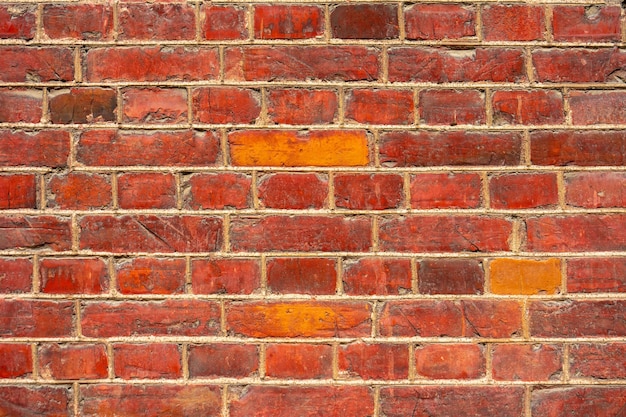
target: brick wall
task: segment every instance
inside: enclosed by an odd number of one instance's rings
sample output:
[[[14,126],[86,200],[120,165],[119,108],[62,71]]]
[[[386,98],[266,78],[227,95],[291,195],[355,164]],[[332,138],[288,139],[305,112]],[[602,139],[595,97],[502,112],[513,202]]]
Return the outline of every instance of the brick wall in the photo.
[[[458,416],[539,417],[626,416],[626,62],[624,13],[618,3],[562,2],[294,2],[45,2],[1,1],[0,7],[0,416]]]

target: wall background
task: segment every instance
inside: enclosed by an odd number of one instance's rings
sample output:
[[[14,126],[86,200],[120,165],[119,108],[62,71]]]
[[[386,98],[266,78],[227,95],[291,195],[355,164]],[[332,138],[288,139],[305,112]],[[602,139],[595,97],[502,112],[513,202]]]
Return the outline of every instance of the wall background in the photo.
[[[15,416],[526,416],[626,416],[626,89],[625,13],[617,2],[317,2],[301,2],[0,2],[0,415]]]

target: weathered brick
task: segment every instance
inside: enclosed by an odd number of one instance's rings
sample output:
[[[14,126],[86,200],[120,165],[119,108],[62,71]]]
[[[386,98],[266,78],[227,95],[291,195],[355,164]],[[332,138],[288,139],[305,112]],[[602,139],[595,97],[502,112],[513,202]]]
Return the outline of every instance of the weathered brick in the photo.
[[[48,183],[47,206],[52,208],[80,210],[98,208],[107,208],[111,206],[112,202],[112,189],[111,182],[108,176],[98,174],[75,172],[71,172],[66,174],[56,174],[49,178]]]
[[[319,345],[296,343],[291,343],[287,344],[270,344],[266,345],[266,376],[274,378],[315,379],[328,379],[332,377],[332,366],[333,358],[332,347],[329,345]]]
[[[191,264],[192,274],[192,286],[194,294],[217,294],[221,293],[236,294],[249,294],[260,288],[261,274],[261,267],[259,261],[252,259],[226,259],[194,259]]]
[[[490,204],[492,208],[499,209],[519,209],[532,208],[553,207],[557,205],[558,201],[558,191],[556,174],[550,173],[515,173],[513,174],[506,174],[496,175],[489,178]]]
[[[75,313],[74,308],[74,303],[70,301],[57,301],[34,300],[18,299],[12,300],[3,298],[0,302],[0,337],[68,337],[74,335],[74,330],[73,317]]]
[[[481,124],[485,122],[486,118],[484,93],[476,90],[422,90],[419,94],[419,104],[420,120],[424,123],[438,125]]]
[[[63,217],[15,215],[13,216],[0,216],[0,229],[2,229],[2,234],[0,234],[0,250],[5,249],[22,249],[26,248],[35,249],[51,249],[57,251],[69,250],[71,247],[71,231],[69,218]]]
[[[621,379],[626,378],[626,344],[622,343],[614,343],[592,344],[587,343],[583,344],[576,344],[571,346],[569,354],[571,376],[575,378]]]
[[[419,262],[418,279],[418,289],[421,294],[482,294],[484,289],[484,273],[481,260],[473,259],[426,259]]]
[[[617,82],[623,82],[620,75],[626,67],[626,53],[618,49],[601,48],[595,49],[583,49],[579,48],[563,49],[552,48],[548,49],[535,49],[532,54],[532,60],[535,70],[537,81],[542,82]]]
[[[486,362],[484,346],[475,344],[426,344],[415,347],[415,365],[417,375],[422,378],[435,379],[475,379],[483,377],[485,374]]]
[[[81,230],[79,245],[81,249],[122,253],[130,251],[151,252],[196,252],[217,251],[222,247],[222,219],[217,217],[203,216],[167,216],[145,215],[130,216],[90,215],[80,219],[79,226]]]
[[[409,359],[409,353],[407,345],[395,344],[384,344],[380,343],[376,344],[354,343],[340,346],[338,350],[338,366],[340,374],[348,378],[375,379],[393,380],[398,379],[405,379],[408,377]]]
[[[267,261],[267,285],[269,290],[276,293],[330,294],[334,294],[336,289],[337,273],[336,260],[325,258],[273,258]]]
[[[108,363],[105,344],[80,344],[74,343],[72,344],[46,344],[40,347],[38,355],[40,374],[46,379],[69,380],[92,379],[100,379],[108,377]]]
[[[228,333],[260,338],[269,337],[362,337],[369,336],[371,329],[371,307],[369,303],[344,301],[336,302],[313,301],[307,302],[272,302],[253,301],[249,302],[231,302],[226,305],[226,318]]]
[[[18,378],[27,377],[31,375],[33,371],[32,351],[30,345],[26,344],[13,344],[0,344],[0,378]],[[0,398],[2,398],[2,394],[0,394]],[[0,405],[0,413],[2,409]]]
[[[404,198],[403,193],[403,179],[401,175],[391,174],[338,174],[334,176],[334,191],[335,203],[338,208],[372,210],[379,210],[390,209],[399,207]]]
[[[122,3],[118,15],[119,23],[118,40],[190,40],[195,38],[195,16],[193,4],[150,4],[138,3],[134,4]]]
[[[493,294],[508,294],[512,295],[517,294],[529,295],[542,294],[554,294],[558,292],[561,286],[561,260],[554,258],[543,260],[519,259],[512,259],[501,258],[492,260],[489,264],[490,275],[490,289]]]
[[[620,91],[571,91],[569,100],[571,111],[573,124],[581,125],[604,124],[622,124],[626,123],[626,111],[624,107],[626,100],[626,92]]]
[[[500,344],[494,346],[492,352],[492,357],[493,377],[495,380],[516,381],[537,381],[560,380],[562,369],[562,354],[561,347],[556,345],[542,344]]]
[[[211,40],[229,40],[244,39],[248,37],[246,11],[245,7],[232,5],[222,5],[202,4],[200,10],[201,22],[201,33],[204,39]]]
[[[337,116],[338,108],[337,92],[330,90],[296,89],[291,88],[289,89],[273,89],[268,91],[268,116],[271,121],[280,124],[329,124],[333,122]]]
[[[485,40],[490,41],[522,41],[539,40],[544,38],[545,27],[544,16],[544,6],[539,6],[522,4],[514,5],[495,4],[483,7],[482,11],[483,31]]]
[[[410,260],[403,258],[362,258],[354,261],[348,260],[344,261],[343,270],[343,288],[345,293],[351,295],[388,295],[403,294],[411,291],[411,283],[412,277]]]
[[[560,92],[552,90],[508,90],[506,91],[496,91],[493,95],[492,100],[494,123],[499,125],[506,124],[541,125],[546,124],[560,124],[564,122],[564,117],[563,98]]]
[[[165,336],[175,335],[184,336],[199,336],[216,335],[219,330],[220,315],[219,308],[216,302],[201,300],[188,300],[173,299],[162,301],[113,302],[96,301],[84,303],[81,323],[83,335],[90,337],[111,337],[144,335]]]
[[[193,119],[198,122],[205,123],[229,123],[252,124],[259,117],[261,108],[260,101],[260,93],[256,90],[231,87],[204,87],[194,89],[192,95],[192,107]]]
[[[30,292],[32,287],[33,267],[32,260],[28,258],[10,258],[0,258],[0,293],[19,293]]]
[[[389,81],[396,82],[434,82],[438,83],[453,82],[477,82],[481,81],[496,82],[509,82],[524,81],[526,78],[525,74],[523,52],[519,49],[497,48],[479,48],[467,50],[461,50],[425,47],[394,47],[389,49]]]
[[[510,249],[508,240],[512,231],[512,226],[509,220],[501,218],[461,216],[407,216],[385,219],[380,222],[379,231],[380,248],[385,251],[418,252],[487,252]]]
[[[212,344],[208,345],[193,345],[189,347],[189,374],[191,378],[204,377],[216,378],[221,377],[240,378],[252,376],[258,372],[259,366],[259,352],[257,346],[253,345],[223,344]]]
[[[129,260],[122,260],[116,264],[116,277],[118,289],[122,294],[178,294],[184,292],[185,284],[185,259],[138,258],[134,258]]]
[[[144,379],[178,378],[182,376],[182,356],[180,347],[175,344],[159,344],[155,343],[149,344],[140,344],[120,343],[113,345],[113,352],[114,372],[116,377],[124,379]]]
[[[408,6],[404,10],[404,17],[406,34],[406,38],[412,40],[428,40],[461,39],[467,37],[471,37],[476,35],[476,11],[474,7],[456,4],[416,4]]]
[[[555,40],[560,41],[588,41],[592,42],[613,41],[619,41],[621,37],[620,20],[621,8],[616,6],[593,5],[595,6],[554,6],[553,11],[552,25]]]
[[[0,413],[7,416],[23,416],[26,409],[32,416],[43,417],[59,417],[69,415],[72,408],[71,393],[67,386],[16,386],[4,385],[0,387]]]
[[[579,337],[608,336],[617,337],[626,335],[626,324],[622,318],[626,303],[622,300],[583,300],[578,301],[566,300],[562,301],[533,301],[528,306],[531,337],[561,337],[568,338]]]
[[[365,89],[355,89],[346,92],[345,115],[346,119],[360,123],[375,124],[399,124],[404,125],[413,123],[414,115],[414,109],[413,92],[409,90]]]
[[[111,40],[113,36],[114,19],[113,12],[113,6],[109,4],[77,4],[65,3],[63,4],[48,4],[43,6],[43,30],[46,36],[52,39],[68,38],[84,40],[96,40],[100,41]]]
[[[30,40],[34,38],[36,29],[36,18],[35,7],[23,5],[10,5],[6,5],[0,6],[0,39],[17,39]]]
[[[52,47],[38,48],[22,46],[0,46],[0,55],[3,59],[0,62],[0,81],[5,82],[20,82],[33,81],[37,82],[56,81],[72,81],[74,78],[74,67],[73,50],[69,48],[57,47]]]
[[[0,209],[36,208],[37,204],[37,188],[35,175],[31,174],[10,174],[6,175],[0,175]]]
[[[251,203],[251,178],[249,175],[234,173],[212,173],[210,174],[195,174],[188,178],[183,192],[184,198],[184,205],[194,209],[220,209],[231,208],[240,209],[250,207]]]
[[[168,124],[183,123],[187,122],[188,113],[187,98],[187,93],[185,89],[163,88],[129,88],[124,90],[122,94],[123,104],[123,121],[129,123]]]
[[[59,123],[63,124],[72,123],[85,123],[112,122],[116,121],[116,114],[117,104],[116,93],[114,89],[94,88],[73,88],[68,90],[52,90],[49,94],[49,103],[50,119],[52,123]]]
[[[81,135],[78,143],[77,160],[85,165],[106,166],[142,165],[157,166],[203,166],[216,164],[219,153],[219,139],[214,132],[206,131],[144,132],[138,132],[107,130],[88,130]]]
[[[31,90],[20,88],[0,88],[0,122],[13,123],[39,123],[42,118],[43,95],[41,90]]]
[[[580,292],[584,293],[605,292],[626,292],[626,258],[622,257],[610,258],[581,258],[569,259],[567,262],[567,288],[569,292]]]
[[[35,132],[31,132],[19,130],[0,130],[0,166],[30,166],[37,167],[44,166],[54,168],[59,168],[67,165],[70,152],[70,139],[69,132],[65,131],[45,130]],[[15,149],[21,149],[23,152],[15,152]]]
[[[622,387],[581,386],[577,387],[568,386],[564,387],[548,387],[532,390],[531,407],[532,415],[551,417],[564,417],[568,415],[587,416],[613,416],[618,417],[624,409],[624,401],[626,398],[626,389]]]
[[[302,39],[319,37],[323,35],[324,19],[323,7],[311,5],[286,5],[274,4],[272,5],[254,5],[254,37],[258,39]]]
[[[270,216],[266,217],[239,217],[231,219],[231,249],[236,252],[247,251],[328,251],[367,251],[371,246],[371,220],[363,216],[357,216],[348,218],[334,216],[330,217],[316,216]]]
[[[417,209],[450,208],[477,208],[481,206],[481,190],[482,188],[480,176],[474,173],[426,173],[411,176],[410,189],[411,207]]]
[[[399,29],[397,5],[393,4],[344,4],[333,7],[330,12],[330,23],[333,37],[347,39],[390,39],[399,37]]]
[[[275,173],[265,175],[259,178],[258,191],[259,202],[263,207],[281,209],[292,209],[323,208],[328,205],[328,180],[326,176],[314,173]]]
[[[564,175],[565,183],[565,200],[568,205],[587,208],[626,207],[626,174],[621,172],[582,172],[578,173],[568,173]]]
[[[172,174],[152,173],[126,173],[118,176],[118,203],[120,208],[125,209],[145,209],[154,208],[159,209],[174,208],[176,205],[176,185],[174,176]]]
[[[39,265],[40,279],[40,285],[42,293],[59,294],[99,294],[107,291],[109,287],[109,277],[107,267],[104,261],[98,258],[47,258],[41,260]]]
[[[623,165],[626,161],[626,133],[622,131],[537,131],[531,133],[531,160],[533,164],[542,165],[557,165],[561,166],[570,165],[592,166],[597,165]]]

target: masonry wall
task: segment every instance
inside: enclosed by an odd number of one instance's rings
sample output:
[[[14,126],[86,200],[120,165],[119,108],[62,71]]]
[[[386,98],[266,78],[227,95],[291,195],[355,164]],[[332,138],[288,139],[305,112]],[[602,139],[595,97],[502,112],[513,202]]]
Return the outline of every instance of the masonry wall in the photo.
[[[502,417],[625,416],[626,404],[626,61],[624,13],[619,3],[587,2],[327,2],[314,0],[303,2],[0,2],[0,416],[497,416]]]

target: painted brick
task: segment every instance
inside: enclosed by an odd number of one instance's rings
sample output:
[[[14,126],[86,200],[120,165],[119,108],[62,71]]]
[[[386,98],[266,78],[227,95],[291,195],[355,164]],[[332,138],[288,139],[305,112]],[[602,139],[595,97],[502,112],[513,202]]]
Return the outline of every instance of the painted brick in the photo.
[[[437,125],[480,124],[484,123],[486,119],[484,94],[476,90],[422,90],[419,95],[420,119],[423,123]]]
[[[116,279],[118,291],[123,294],[179,294],[184,292],[185,286],[185,259],[138,258],[127,260],[122,260],[116,264]]]
[[[552,24],[554,33],[554,39],[558,41],[588,41],[592,42],[605,41],[619,41],[621,32],[620,29],[620,7],[616,6],[607,6],[599,5],[594,7],[576,6],[558,6],[554,7]]]
[[[316,379],[328,379],[332,377],[332,366],[333,358],[332,347],[329,345],[319,345],[298,343],[294,344],[270,344],[266,345],[266,376],[273,378]]]
[[[355,89],[346,92],[346,102],[345,115],[346,119],[360,123],[377,124],[412,124],[414,117],[414,108],[413,95],[412,91],[406,90]]]
[[[505,174],[493,176],[489,179],[490,203],[491,207],[497,209],[521,209],[530,208],[553,207],[558,203],[558,191],[556,174],[546,173],[518,173],[514,174]]]
[[[186,123],[188,116],[187,93],[184,89],[164,88],[129,88],[123,90],[122,96],[123,102],[123,120],[128,123],[147,124],[165,124]]]
[[[267,284],[269,291],[277,293],[329,294],[334,294],[336,289],[337,273],[336,260],[324,258],[274,258],[267,261]]]
[[[116,377],[124,379],[134,379],[138,378],[143,379],[178,378],[182,376],[182,359],[180,347],[175,344],[134,344],[122,343],[113,345],[113,352],[114,372]]]
[[[193,4],[144,4],[136,3],[134,4],[122,4],[118,13],[119,25],[118,40],[190,40],[195,38],[195,16]]]
[[[413,40],[428,40],[461,39],[467,37],[472,37],[476,35],[476,11],[474,7],[455,4],[414,4],[404,9],[404,15],[406,38]]]
[[[323,35],[324,21],[324,17],[323,8],[319,6],[307,5],[256,5],[254,8],[254,36],[258,39],[302,39],[319,37]]]
[[[582,300],[578,301],[567,300],[563,301],[539,301],[531,302],[528,307],[531,336],[564,337],[623,336],[626,332],[626,325],[621,318],[623,309],[626,308],[626,303],[622,300]]]
[[[418,345],[415,349],[415,362],[416,372],[419,377],[433,379],[475,379],[483,377],[485,374],[486,363],[484,346],[472,344],[426,344],[424,345]]]
[[[239,378],[251,376],[258,372],[259,364],[259,352],[257,347],[253,345],[223,344],[212,344],[210,345],[192,345],[189,349],[189,373],[191,378],[206,377],[213,377],[211,378],[224,377]]]
[[[291,124],[295,125],[304,124],[330,124],[336,119],[338,110],[338,99],[335,91],[330,90],[296,89],[273,89],[268,91],[268,116],[270,120],[278,124]]]
[[[51,176],[48,182],[47,206],[52,208],[67,209],[79,209],[106,208],[111,206],[112,202],[112,189],[111,182],[108,176],[98,174],[73,172],[66,174],[58,174]]]
[[[588,166],[603,165],[617,166],[626,163],[624,156],[626,151],[626,133],[619,131],[537,131],[530,134],[531,145],[531,159],[533,164],[542,165],[555,165],[559,166],[572,165]]]
[[[39,348],[38,359],[40,370],[40,374],[46,379],[69,380],[92,379],[100,379],[108,377],[108,363],[105,344],[45,344]]]
[[[27,344],[13,344],[0,344],[0,378],[18,378],[29,377],[32,373],[33,369],[32,352],[31,346]]]
[[[205,123],[232,123],[249,124],[254,122],[260,114],[260,94],[255,90],[230,87],[208,87],[194,89],[192,95],[192,111],[194,121]]]
[[[553,90],[523,90],[515,91],[512,90],[508,91],[497,91],[493,94],[492,101],[494,122],[497,124],[517,124],[532,125],[555,124],[563,123],[564,119],[563,99],[561,93]]]
[[[68,337],[74,335],[74,328],[73,317],[75,313],[74,308],[74,303],[69,301],[56,301],[36,300],[18,299],[12,300],[3,298],[0,302],[0,337]]]
[[[389,295],[404,294],[410,292],[412,276],[411,269],[410,260],[402,258],[362,258],[357,260],[345,260],[343,266],[343,289],[346,294],[353,295]]]
[[[626,111],[623,104],[626,100],[626,93],[619,91],[572,91],[569,99],[573,123],[579,125],[608,124],[622,124],[626,123]]]
[[[482,294],[484,289],[484,273],[482,264],[479,260],[469,259],[426,259],[419,262],[418,277],[418,289],[421,294]]]
[[[145,209],[154,208],[159,209],[174,208],[176,205],[176,185],[174,176],[172,174],[150,173],[128,173],[117,176],[118,190],[118,203],[120,208],[127,209]]]
[[[379,210],[390,209],[399,207],[404,198],[403,193],[403,180],[402,176],[393,174],[338,174],[334,176],[334,187],[335,205],[339,208],[373,210]]]
[[[561,349],[558,345],[520,344],[500,344],[493,347],[492,358],[493,376],[495,380],[506,381],[536,381],[561,380],[562,364],[562,354]]]
[[[544,10],[543,6],[538,6],[521,4],[517,5],[503,5],[498,4],[483,7],[482,13],[484,38],[488,41],[527,41],[543,39],[545,30],[544,15]]]
[[[261,267],[258,261],[251,259],[194,259],[191,264],[192,274],[192,285],[194,294],[219,294],[223,293],[232,294],[250,294],[259,289],[261,278]]]
[[[247,24],[245,8],[240,6],[202,4],[200,16],[202,20],[201,29],[201,33],[204,39],[211,40],[229,40],[244,39],[248,37],[247,30]]]
[[[339,372],[348,378],[375,379],[383,379],[387,380],[404,379],[408,378],[409,358],[409,352],[406,345],[353,343],[351,344],[340,346],[338,350],[338,362]]]
[[[489,265],[490,275],[490,289],[493,294],[507,294],[511,295],[516,294],[530,295],[541,294],[553,294],[558,293],[561,286],[561,263],[559,259],[553,258],[545,260],[535,260],[498,258],[491,261]]]
[[[0,62],[0,81],[5,82],[17,82],[34,81],[38,82],[55,81],[72,81],[74,78],[74,67],[73,52],[71,48],[55,47],[36,48],[20,46],[0,46],[0,55],[4,58]]]
[[[565,183],[565,200],[567,204],[575,207],[594,208],[626,207],[626,174],[618,172],[582,172],[580,173],[569,173],[564,175]]]
[[[39,167],[44,166],[54,168],[59,168],[67,165],[70,152],[70,138],[69,133],[65,131],[49,130],[43,130],[35,132],[31,132],[19,130],[0,130],[0,166],[24,166]],[[23,149],[22,153],[16,153],[14,149]]]
[[[113,9],[112,5],[100,4],[69,4],[52,4],[44,5],[43,12],[43,30],[46,36],[52,39],[68,38],[95,41],[111,40],[113,36],[113,28],[114,24]]]
[[[71,411],[71,393],[67,386],[28,386],[4,385],[0,387],[0,413],[7,415],[21,415],[26,410],[36,416],[49,417],[55,417],[68,415]]]
[[[36,208],[37,204],[37,192],[36,177],[31,174],[11,174],[7,175],[0,175],[0,209]]]
[[[567,260],[567,288],[569,292],[579,293],[610,292],[626,292],[626,258],[620,257],[605,258],[601,257],[599,258],[576,258]]]
[[[13,5],[4,5],[0,7],[0,39],[17,39],[30,40],[34,38],[36,29],[36,17],[35,8],[32,6],[19,5],[17,8]]]
[[[107,267],[104,261],[98,258],[45,258],[40,261],[39,266],[40,278],[40,288],[43,293],[56,294],[99,294],[107,291],[109,287],[109,277]]]
[[[413,175],[411,177],[410,187],[411,207],[415,209],[454,208],[476,208],[480,207],[482,202],[481,193],[482,186],[480,176],[473,173],[426,173]]]
[[[263,207],[281,209],[293,209],[322,208],[328,205],[328,178],[319,174],[311,173],[276,173],[262,176],[259,180],[258,189],[258,194],[259,202]]]
[[[621,379],[626,378],[626,344],[622,343],[598,344],[583,343],[570,346],[570,369],[571,375],[575,378]]]
[[[30,292],[32,287],[33,267],[31,259],[27,258],[0,258],[0,293],[19,293]]]

